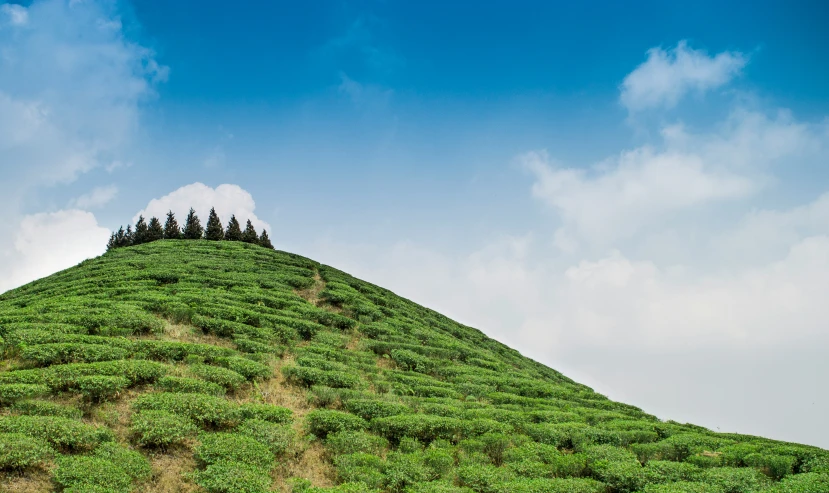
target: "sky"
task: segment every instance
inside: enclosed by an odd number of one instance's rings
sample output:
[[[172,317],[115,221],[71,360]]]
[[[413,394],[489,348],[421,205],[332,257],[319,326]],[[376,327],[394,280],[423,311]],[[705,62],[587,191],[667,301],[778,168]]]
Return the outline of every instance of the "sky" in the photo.
[[[225,221],[232,214],[267,230],[276,247],[330,264],[468,324],[614,399],[636,405],[662,418],[828,448],[829,306],[829,68],[829,4],[821,1],[757,1],[750,10],[736,2],[424,2],[372,1],[265,2],[57,0],[0,3],[0,190],[6,230],[0,237],[0,293],[102,254],[111,231],[143,215],[184,214],[192,205],[204,218],[212,205]]]

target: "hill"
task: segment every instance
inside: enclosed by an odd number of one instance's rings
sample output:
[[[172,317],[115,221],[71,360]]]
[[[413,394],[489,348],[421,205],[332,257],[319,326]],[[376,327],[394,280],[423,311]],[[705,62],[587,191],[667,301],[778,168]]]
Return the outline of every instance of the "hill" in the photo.
[[[165,240],[116,250],[0,296],[0,334],[3,351],[0,376],[0,492],[293,492],[520,493],[654,493],[829,492],[829,453],[818,448],[741,435],[717,433],[693,425],[662,421],[633,406],[612,401],[470,328],[383,289],[306,258],[239,242]]]

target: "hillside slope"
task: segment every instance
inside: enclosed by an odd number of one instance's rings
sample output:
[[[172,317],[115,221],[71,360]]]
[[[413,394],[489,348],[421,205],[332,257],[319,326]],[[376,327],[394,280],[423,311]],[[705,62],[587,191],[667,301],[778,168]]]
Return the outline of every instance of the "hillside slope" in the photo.
[[[165,241],[118,249],[0,296],[0,335],[4,352],[0,368],[0,492],[186,492],[337,491],[525,493],[557,492],[588,493],[639,492],[654,493],[829,492],[829,453],[816,448],[739,435],[715,433],[700,427],[662,421],[633,406],[612,401],[470,328],[340,271],[299,256],[237,242]]]

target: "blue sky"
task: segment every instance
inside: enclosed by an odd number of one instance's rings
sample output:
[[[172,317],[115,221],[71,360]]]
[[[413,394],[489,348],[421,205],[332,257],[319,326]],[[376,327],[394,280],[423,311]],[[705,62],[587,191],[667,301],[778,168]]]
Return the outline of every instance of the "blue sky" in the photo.
[[[829,43],[827,2],[755,2],[750,9],[737,2],[593,2],[311,2],[203,2],[41,0],[0,4],[0,190],[16,230],[0,240],[0,292],[100,254],[110,231],[138,215],[216,206],[221,215],[238,214],[268,228],[276,246],[328,262],[465,322],[614,398],[636,404],[664,418],[829,446],[829,431],[815,434],[829,410],[829,396],[814,396],[829,368],[815,348],[829,346],[828,309],[818,294],[829,288]],[[80,232],[73,241],[57,240],[69,231]],[[779,397],[769,403],[770,385]]]

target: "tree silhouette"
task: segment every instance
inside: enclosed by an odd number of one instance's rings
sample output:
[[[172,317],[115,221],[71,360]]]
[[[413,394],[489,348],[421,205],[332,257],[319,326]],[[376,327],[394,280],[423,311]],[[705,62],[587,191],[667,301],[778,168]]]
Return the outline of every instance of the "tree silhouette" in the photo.
[[[199,219],[196,214],[194,209],[190,208],[188,215],[186,219],[182,238],[191,240],[200,239],[202,238],[204,232]]]
[[[261,234],[259,238],[259,244],[264,247],[271,249],[275,249],[274,248],[268,236],[267,231],[263,229]]]
[[[258,244],[259,240],[257,233],[251,221],[247,219],[246,227],[242,235],[241,241],[248,243]]]
[[[137,245],[148,242],[148,226],[143,215],[140,215],[135,227],[132,244]]]
[[[232,215],[227,227],[225,234],[225,239],[229,241],[242,241],[242,233],[239,222],[235,217],[235,215]]]
[[[146,242],[151,242],[159,240],[164,237],[164,231],[160,222],[157,217],[152,217],[149,222],[147,234],[146,238]]]
[[[213,207],[211,208],[204,235],[206,240],[220,241],[224,239],[224,234],[221,222]]]
[[[167,217],[163,232],[163,239],[179,239],[182,235],[181,231],[174,214],[171,210],[167,213]]]
[[[114,231],[111,235],[109,240],[107,244],[107,251],[109,251],[118,247],[116,234]]]

